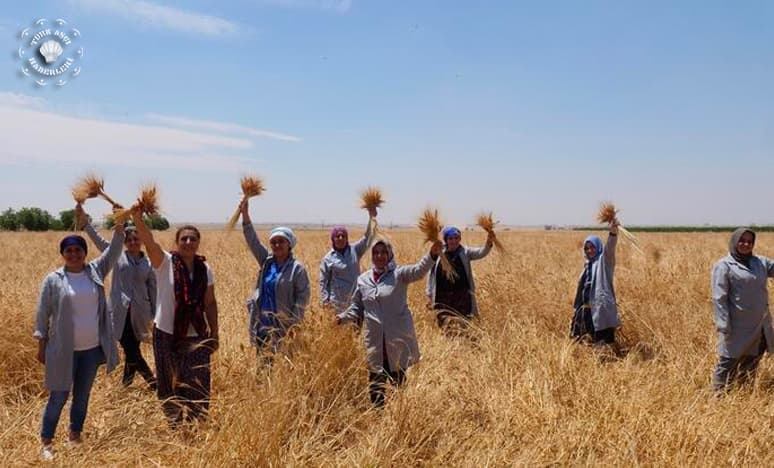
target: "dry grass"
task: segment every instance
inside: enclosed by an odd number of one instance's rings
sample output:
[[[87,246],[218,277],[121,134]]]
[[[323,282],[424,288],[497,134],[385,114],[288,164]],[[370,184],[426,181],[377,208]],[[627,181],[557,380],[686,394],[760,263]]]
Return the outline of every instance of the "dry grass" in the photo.
[[[440,240],[440,235],[443,228],[443,224],[439,218],[438,211],[428,208],[423,212],[418,221],[417,226],[420,231],[423,235],[426,243],[432,243]],[[440,265],[443,273],[449,281],[454,282],[458,276],[450,262],[445,255],[440,255]]]
[[[575,285],[582,262],[577,246],[586,233],[566,232],[499,232],[501,240],[509,250],[522,253],[507,260],[495,255],[473,263],[481,314],[475,341],[445,338],[437,329],[432,314],[424,310],[424,283],[412,284],[409,297],[423,360],[409,371],[407,386],[391,395],[382,414],[368,408],[363,345],[360,337],[347,327],[333,327],[331,315],[313,301],[291,357],[280,359],[269,373],[255,375],[256,356],[247,344],[245,300],[252,291],[258,269],[242,239],[220,231],[204,231],[201,248],[215,270],[221,329],[221,348],[214,357],[212,423],[192,432],[172,432],[164,423],[157,400],[137,382],[127,390],[120,386],[120,370],[106,376],[102,367],[95,384],[85,428],[86,445],[74,451],[64,448],[69,402],[59,424],[56,445],[61,466],[458,466],[567,465],[664,466],[769,466],[774,455],[774,360],[765,359],[757,383],[718,400],[708,393],[709,379],[715,361],[713,325],[708,286],[711,265],[727,252],[727,234],[642,234],[643,247],[660,249],[660,262],[649,262],[625,247],[619,250],[615,284],[624,323],[619,335],[626,354],[618,361],[602,363],[589,348],[572,344],[566,337]],[[37,464],[38,432],[45,395],[42,389],[42,367],[35,362],[35,343],[31,336],[38,288],[44,276],[61,264],[56,248],[62,233],[0,233],[7,273],[0,276],[0,306],[6,325],[0,328],[0,456],[5,467]],[[306,264],[312,284],[317,282],[319,261],[329,248],[328,232],[301,232],[294,254]],[[415,232],[390,232],[399,265],[416,261],[425,253]],[[774,256],[774,234],[760,233],[755,246],[759,254]],[[483,245],[485,233],[466,233],[470,245]],[[158,235],[162,246],[171,247],[173,232]],[[143,344],[143,351],[152,363],[151,348]]]
[[[227,230],[233,229],[241,213],[241,203],[250,198],[261,195],[266,190],[262,179],[256,176],[243,176],[240,181],[243,195],[240,204],[232,215],[227,224]]]
[[[477,225],[481,228],[488,233],[491,233],[494,237],[494,228],[497,223],[493,220],[493,215],[490,211],[489,213],[483,213],[478,215],[477,220]],[[504,246],[495,235],[493,242],[495,248],[501,253],[507,253]]]

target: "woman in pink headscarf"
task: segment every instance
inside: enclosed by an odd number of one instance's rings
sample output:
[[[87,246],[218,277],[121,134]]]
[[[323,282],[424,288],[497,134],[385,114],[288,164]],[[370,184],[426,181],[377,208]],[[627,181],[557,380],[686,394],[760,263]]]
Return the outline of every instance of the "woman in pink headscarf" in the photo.
[[[331,240],[332,248],[321,261],[319,282],[321,303],[325,306],[333,307],[337,313],[343,312],[349,305],[351,296],[360,273],[359,260],[366,252],[372,236],[372,224],[369,219],[365,233],[357,242],[350,244],[347,229],[343,226],[335,226],[331,232]],[[374,219],[377,215],[377,210],[374,208],[369,210],[369,217]]]

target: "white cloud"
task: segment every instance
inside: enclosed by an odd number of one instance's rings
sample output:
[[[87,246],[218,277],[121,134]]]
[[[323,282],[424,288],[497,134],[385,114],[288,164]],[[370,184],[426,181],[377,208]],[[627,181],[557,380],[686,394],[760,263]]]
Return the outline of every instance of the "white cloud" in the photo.
[[[31,96],[10,92],[0,92],[0,106],[34,108],[40,109],[46,106],[46,101],[44,98]]]
[[[207,15],[166,6],[142,0],[69,0],[74,4],[100,12],[122,16],[128,19],[158,28],[215,36],[235,33],[239,28],[235,23],[219,17]]]
[[[168,126],[198,129],[223,133],[236,133],[259,138],[266,138],[279,140],[296,142],[301,140],[299,137],[272,131],[233,124],[214,121],[189,119],[184,117],[155,114],[148,114],[146,117],[149,121]]]
[[[345,13],[352,7],[352,0],[258,0],[260,3],[291,8],[309,8],[334,11],[338,13]]]
[[[94,164],[140,168],[171,169],[198,172],[240,172],[257,161],[244,155],[255,146],[249,139],[149,125],[124,123],[68,116],[25,106],[26,101],[39,102],[34,98],[3,92],[0,96],[0,139],[3,143],[3,150],[0,154],[0,166],[32,163],[47,164]]]

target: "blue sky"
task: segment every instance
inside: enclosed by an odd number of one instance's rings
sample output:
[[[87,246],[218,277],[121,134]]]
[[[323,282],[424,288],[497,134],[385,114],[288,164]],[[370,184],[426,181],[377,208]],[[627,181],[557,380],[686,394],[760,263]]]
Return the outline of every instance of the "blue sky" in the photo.
[[[389,200],[381,215],[383,222],[412,223],[425,206],[437,206],[448,223],[469,224],[482,209],[511,225],[590,224],[600,201],[613,200],[622,210],[622,221],[631,224],[774,223],[771,192],[774,158],[774,3],[763,1],[736,3],[715,1],[393,2],[368,0],[252,0],[171,2],[166,0],[67,0],[16,2],[3,6],[0,31],[7,52],[0,58],[0,206],[40,206],[54,212],[70,207],[69,186],[88,169],[103,175],[109,194],[129,203],[144,181],[156,181],[162,193],[162,207],[171,221],[217,222],[227,219],[239,198],[238,176],[249,171],[263,176],[269,192],[252,202],[253,219],[262,222],[364,222],[365,214],[357,208],[358,191],[368,185],[380,185]],[[81,75],[62,88],[39,88],[19,74],[18,33],[37,18],[60,18],[79,28],[84,52]],[[86,209],[95,214],[107,211],[107,205],[93,200]]]

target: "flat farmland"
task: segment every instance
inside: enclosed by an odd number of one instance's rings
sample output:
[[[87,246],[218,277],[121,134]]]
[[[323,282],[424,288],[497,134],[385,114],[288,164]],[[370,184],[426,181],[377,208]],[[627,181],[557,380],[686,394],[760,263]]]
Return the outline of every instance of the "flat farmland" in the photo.
[[[91,466],[368,466],[443,465],[466,466],[603,464],[630,465],[770,465],[774,457],[774,364],[766,357],[756,383],[717,400],[708,390],[715,358],[715,338],[709,290],[711,266],[727,252],[728,233],[638,233],[645,255],[640,255],[621,240],[617,256],[616,287],[623,324],[617,337],[623,352],[619,358],[607,359],[567,338],[576,283],[582,266],[581,245],[586,232],[511,231],[498,233],[508,255],[495,252],[473,264],[481,317],[469,337],[448,337],[440,333],[425,306],[424,281],[413,284],[409,294],[423,360],[409,371],[406,386],[390,394],[384,411],[372,410],[368,402],[364,350],[358,334],[349,327],[334,327],[332,314],[318,306],[319,261],[330,247],[327,231],[301,231],[294,255],[306,264],[314,290],[303,328],[271,370],[257,371],[255,352],[248,346],[246,300],[253,290],[258,270],[239,230],[231,232],[204,230],[200,251],[214,268],[221,327],[221,348],[214,357],[212,419],[207,424],[178,431],[168,429],[154,394],[144,389],[138,377],[128,390],[120,385],[120,368],[107,376],[102,367],[94,386],[84,433],[86,445],[70,450],[65,447],[69,402],[56,432],[57,464]],[[32,333],[39,286],[45,275],[62,264],[57,248],[61,233],[0,233],[4,257],[0,282],[0,459],[5,466],[38,463],[40,418],[46,397]],[[399,265],[417,261],[427,249],[418,231],[389,231]],[[774,256],[774,233],[758,234],[756,254]],[[484,232],[464,232],[463,243],[474,246],[484,243]],[[172,248],[173,232],[155,234],[165,248]],[[152,348],[144,343],[143,352],[152,364]],[[371,265],[366,255],[360,267]]]

